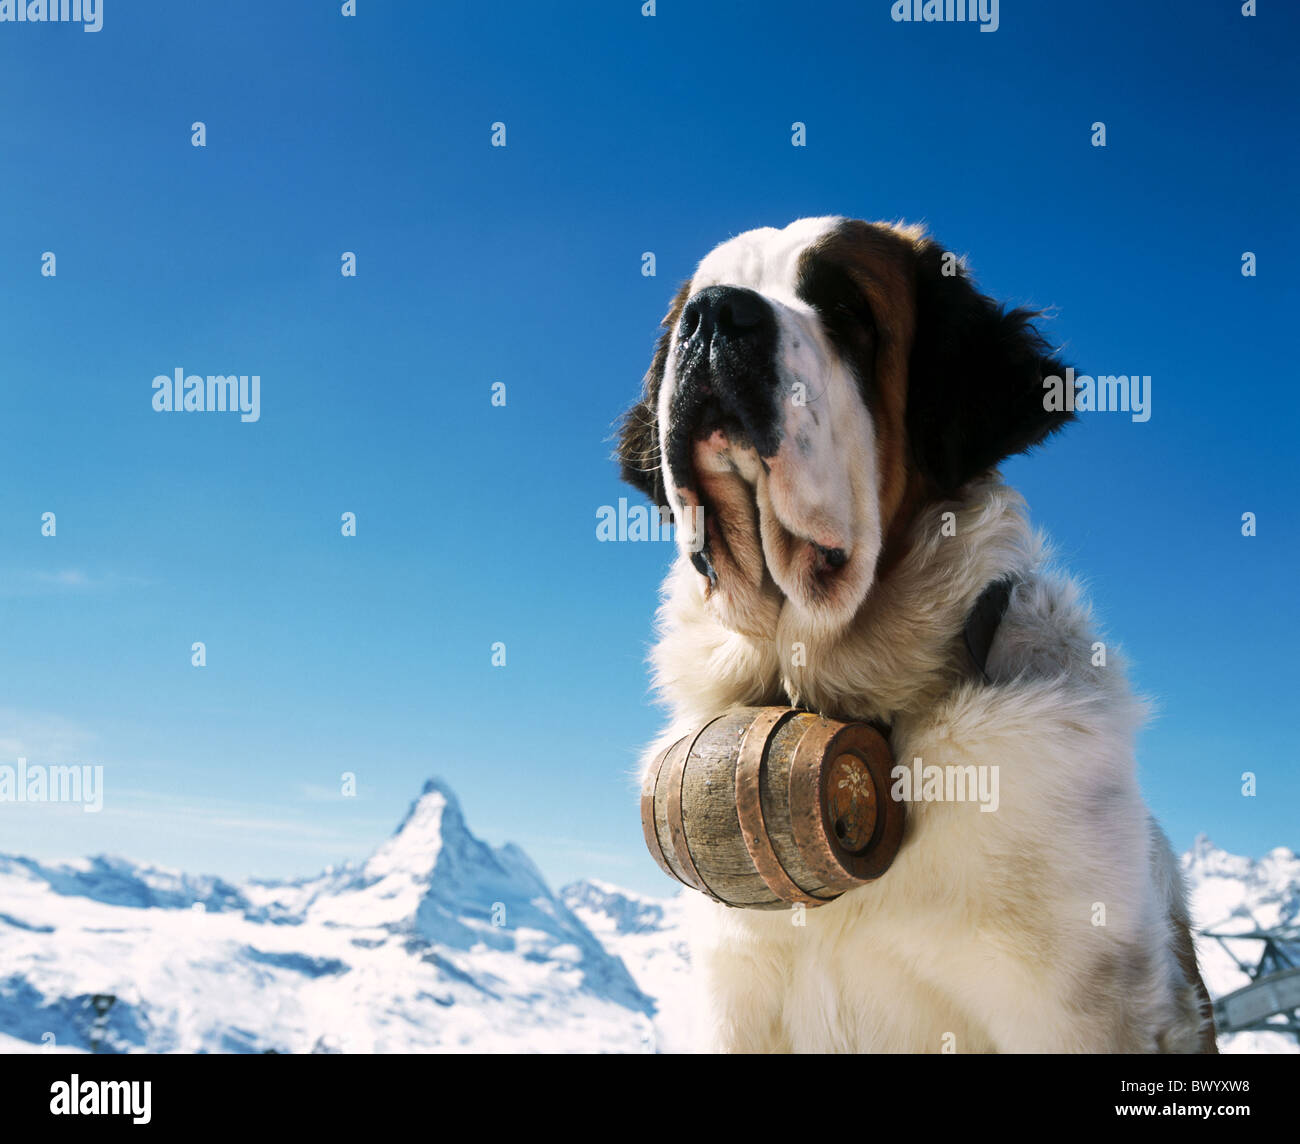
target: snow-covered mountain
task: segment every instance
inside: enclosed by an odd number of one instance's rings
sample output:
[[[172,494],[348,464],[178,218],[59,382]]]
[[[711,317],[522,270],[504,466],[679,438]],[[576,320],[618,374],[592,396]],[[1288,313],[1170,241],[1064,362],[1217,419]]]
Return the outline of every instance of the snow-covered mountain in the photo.
[[[561,892],[562,900],[601,942],[625,964],[642,990],[657,1000],[653,1048],[660,1052],[689,1052],[694,1042],[692,984],[689,973],[690,956],[683,924],[686,901],[681,894],[667,900],[648,897],[596,880],[586,880],[567,885]]]
[[[469,833],[454,795],[443,785],[430,781],[394,835],[361,866],[329,870],[313,880],[232,885],[106,858],[47,865],[20,858],[0,858],[0,1048],[35,1046],[161,1051],[642,1051],[653,1042],[653,1005],[622,964],[550,890],[530,860],[514,845],[492,849]],[[101,1015],[95,997],[116,999]]]
[[[494,849],[473,836],[450,789],[431,780],[394,834],[364,864],[329,869],[314,878],[234,884],[104,857],[54,864],[0,855],[0,1050],[223,1052],[592,1051],[689,1051],[695,1010],[684,927],[687,895],[661,900],[597,881],[577,881],[555,896],[526,855],[513,844]],[[1256,861],[1227,854],[1202,837],[1182,860],[1196,925],[1228,933],[1300,922],[1300,857],[1281,848]],[[1198,952],[1208,988],[1217,996],[1245,985],[1247,976],[1218,941],[1198,936]],[[1295,1038],[1264,1032],[1220,1038],[1224,1052],[1296,1052]],[[1227,943],[1244,963],[1258,960],[1259,943],[1236,938]]]
[[[1215,847],[1203,834],[1180,860],[1188,888],[1200,969],[1211,996],[1218,997],[1247,985],[1250,979],[1236,961],[1254,966],[1259,960],[1263,945],[1257,940],[1229,938],[1225,943],[1198,932],[1206,929],[1216,933],[1238,933],[1300,925],[1300,856],[1285,848],[1276,848],[1259,860],[1233,855]],[[1251,1053],[1300,1052],[1300,1045],[1292,1035],[1251,1032],[1219,1037],[1220,1051]]]

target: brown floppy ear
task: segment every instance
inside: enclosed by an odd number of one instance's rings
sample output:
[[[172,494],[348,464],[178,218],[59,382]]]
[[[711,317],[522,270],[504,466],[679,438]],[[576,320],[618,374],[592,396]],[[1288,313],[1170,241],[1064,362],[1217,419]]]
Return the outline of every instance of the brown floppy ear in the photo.
[[[651,365],[643,381],[643,396],[622,418],[619,429],[619,442],[617,450],[621,478],[644,493],[654,505],[666,508],[667,498],[661,465],[658,417],[658,400],[664,372],[674,333],[684,306],[690,295],[690,281],[681,286],[667,314],[661,323],[664,331],[659,337]]]
[[[949,274],[945,275],[945,251],[928,239],[918,250],[916,285],[916,326],[909,366],[906,424],[913,456],[919,468],[943,494],[951,494],[1007,457],[1028,450],[1073,419],[1073,412],[1049,409],[1043,378],[1051,376],[1065,377],[1065,367],[1031,323],[1040,313],[1023,309],[1006,311],[974,288],[963,267],[948,258]]]

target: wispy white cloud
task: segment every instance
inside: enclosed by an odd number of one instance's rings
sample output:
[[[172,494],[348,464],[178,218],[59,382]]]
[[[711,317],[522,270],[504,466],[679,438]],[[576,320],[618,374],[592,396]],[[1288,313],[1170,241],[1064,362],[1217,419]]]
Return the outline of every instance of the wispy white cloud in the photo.
[[[543,835],[517,835],[508,839],[525,849],[531,858],[540,862],[540,855],[547,854],[582,861],[598,869],[613,866],[632,868],[639,868],[645,865],[640,854],[592,847],[590,841],[552,837]]]
[[[0,596],[12,598],[70,593],[107,592],[151,586],[155,581],[137,575],[112,572],[94,573],[80,568],[66,568],[57,570],[38,570],[24,569],[0,574]]]
[[[21,756],[33,762],[68,765],[89,762],[87,756],[96,740],[94,734],[70,720],[50,713],[23,711],[4,706],[0,711],[0,762],[12,762]]]
[[[84,571],[72,569],[55,572],[47,572],[41,571],[33,574],[34,579],[39,583],[48,584],[61,587],[86,587],[90,585],[90,577]]]
[[[155,792],[125,789],[106,794],[105,810],[124,818],[148,821],[155,826],[182,830],[196,838],[227,839],[233,842],[255,840],[258,845],[330,852],[363,839],[377,846],[391,831],[394,823],[384,820],[350,816],[341,822],[335,815],[328,821],[311,819],[295,807],[274,807],[231,800],[174,796]]]
[[[293,805],[282,808],[222,799],[172,795],[132,789],[115,789],[107,775],[103,811],[93,816],[71,814],[80,808],[57,804],[0,803],[0,852],[28,854],[46,859],[65,858],[107,851],[136,860],[175,867],[193,873],[212,871],[233,874],[232,867],[252,870],[282,863],[268,860],[275,854],[325,864],[367,854],[392,832],[393,822],[360,817],[314,819]]]
[[[341,784],[337,786],[306,782],[298,783],[296,789],[303,800],[314,803],[343,804],[369,801],[369,797],[364,788],[358,784],[356,795],[346,796],[342,795]]]

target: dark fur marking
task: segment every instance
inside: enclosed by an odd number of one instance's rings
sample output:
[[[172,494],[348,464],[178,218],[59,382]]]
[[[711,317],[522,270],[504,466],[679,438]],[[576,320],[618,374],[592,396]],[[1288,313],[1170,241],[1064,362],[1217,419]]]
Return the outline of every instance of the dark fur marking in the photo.
[[[690,295],[690,281],[686,281],[679,289],[661,325],[664,332],[658,338],[651,365],[644,378],[642,399],[627,412],[621,421],[617,451],[621,478],[642,492],[655,504],[663,508],[667,503],[666,488],[661,467],[657,406],[664,371],[682,309]]]
[[[1073,419],[1073,413],[1046,411],[1042,381],[1048,375],[1064,376],[1065,368],[1032,324],[1038,313],[1022,309],[1007,311],[977,292],[961,267],[953,276],[942,275],[943,249],[928,240],[919,247],[916,274],[916,326],[910,359],[906,423],[913,460],[942,494],[949,494],[1009,456],[1026,451]]]

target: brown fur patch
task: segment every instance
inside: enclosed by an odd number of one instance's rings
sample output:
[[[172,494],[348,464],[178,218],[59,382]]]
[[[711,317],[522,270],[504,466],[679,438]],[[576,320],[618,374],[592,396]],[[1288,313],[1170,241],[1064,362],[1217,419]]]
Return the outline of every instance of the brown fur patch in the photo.
[[[915,296],[915,243],[921,235],[916,229],[901,230],[850,219],[810,245],[801,256],[801,261],[832,260],[851,275],[871,306],[877,337],[874,367],[872,416],[875,430],[880,514],[884,539],[877,575],[882,575],[902,557],[909,525],[933,494],[911,461],[906,429],[908,366],[916,325]]]

